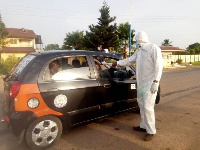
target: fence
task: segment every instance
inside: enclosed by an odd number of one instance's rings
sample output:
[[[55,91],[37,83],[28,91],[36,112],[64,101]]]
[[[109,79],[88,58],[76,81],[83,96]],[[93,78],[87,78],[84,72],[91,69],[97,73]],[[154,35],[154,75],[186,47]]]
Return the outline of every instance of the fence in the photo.
[[[200,61],[200,55],[172,55],[171,59],[174,63],[175,62],[179,59],[181,59],[183,63],[187,63]]]

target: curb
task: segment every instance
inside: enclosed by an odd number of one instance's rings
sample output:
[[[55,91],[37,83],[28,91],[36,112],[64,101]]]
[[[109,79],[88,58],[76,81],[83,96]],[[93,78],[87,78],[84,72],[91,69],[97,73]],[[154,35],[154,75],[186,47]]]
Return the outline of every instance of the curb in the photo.
[[[187,69],[196,68],[200,68],[200,66],[170,66],[168,67],[164,67],[163,70],[170,70],[183,69]]]

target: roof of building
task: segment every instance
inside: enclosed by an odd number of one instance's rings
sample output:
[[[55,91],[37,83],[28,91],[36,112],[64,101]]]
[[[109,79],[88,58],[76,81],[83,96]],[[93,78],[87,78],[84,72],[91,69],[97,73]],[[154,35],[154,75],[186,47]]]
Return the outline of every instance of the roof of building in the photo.
[[[160,46],[161,51],[186,51],[183,49],[178,48],[180,47],[169,46]]]
[[[2,47],[2,52],[5,53],[30,53],[35,52],[34,48],[32,47]]]
[[[17,28],[6,28],[6,29],[9,33],[8,38],[26,38],[33,39],[37,37],[37,36],[34,32],[33,30],[29,30],[24,28],[19,29]]]

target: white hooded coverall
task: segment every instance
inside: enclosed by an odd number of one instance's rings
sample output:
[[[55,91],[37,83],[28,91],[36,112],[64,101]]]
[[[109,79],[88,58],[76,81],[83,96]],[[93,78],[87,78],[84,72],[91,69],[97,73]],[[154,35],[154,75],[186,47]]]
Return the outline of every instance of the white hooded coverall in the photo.
[[[122,66],[132,65],[136,60],[136,68],[137,90],[137,99],[140,110],[141,118],[140,127],[146,129],[147,133],[150,134],[156,134],[155,121],[154,106],[157,93],[152,94],[150,90],[151,86],[152,85],[154,80],[158,81],[158,85],[161,78],[163,66],[163,62],[162,58],[161,49],[157,46],[149,42],[147,35],[145,32],[140,32],[136,35],[135,40],[139,43],[140,47],[132,56],[126,59],[117,61],[117,65]]]

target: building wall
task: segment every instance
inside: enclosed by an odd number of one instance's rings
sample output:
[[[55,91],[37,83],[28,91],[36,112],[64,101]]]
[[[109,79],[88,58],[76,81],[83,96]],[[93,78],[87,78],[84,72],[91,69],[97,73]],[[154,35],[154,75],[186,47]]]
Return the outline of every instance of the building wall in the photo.
[[[27,53],[2,53],[1,55],[1,59],[7,60],[6,59],[10,56],[19,57],[20,58],[24,57]]]
[[[5,40],[9,43],[4,46],[9,47],[33,47],[35,49],[36,48],[35,43],[35,39],[30,39],[16,38],[8,38]]]
[[[163,62],[163,66],[165,67],[166,66],[170,66],[171,65],[172,57],[172,52],[162,52]]]

